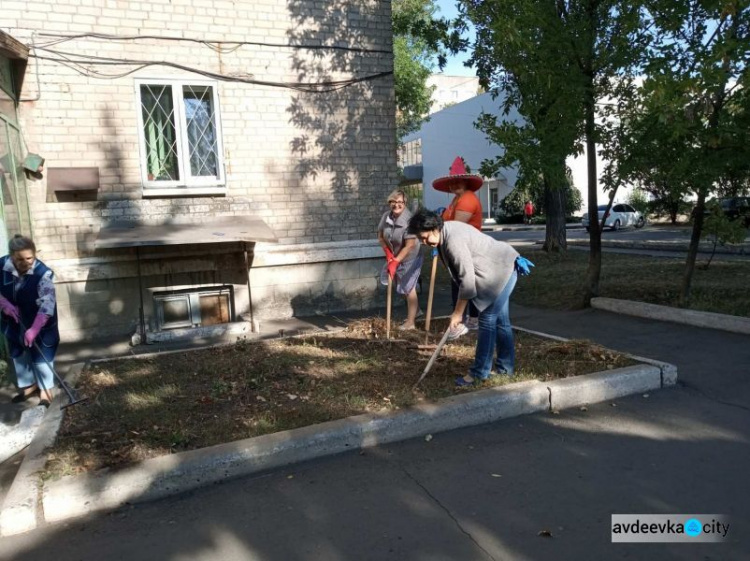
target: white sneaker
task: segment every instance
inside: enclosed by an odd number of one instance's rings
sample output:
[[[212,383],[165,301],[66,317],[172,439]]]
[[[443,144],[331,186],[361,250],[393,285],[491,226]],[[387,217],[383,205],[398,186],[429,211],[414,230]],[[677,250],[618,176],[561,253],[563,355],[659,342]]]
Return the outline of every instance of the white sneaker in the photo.
[[[478,318],[470,317],[468,317],[465,323],[466,327],[470,330],[478,330]]]

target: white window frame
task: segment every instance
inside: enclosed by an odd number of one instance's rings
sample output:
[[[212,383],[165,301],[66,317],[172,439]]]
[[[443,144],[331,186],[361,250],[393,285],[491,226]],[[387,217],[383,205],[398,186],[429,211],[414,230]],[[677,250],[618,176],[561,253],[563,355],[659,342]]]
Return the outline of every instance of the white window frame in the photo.
[[[193,79],[141,78],[134,80],[136,99],[139,145],[139,158],[143,196],[221,195],[226,193],[225,178],[225,170],[220,106],[218,95],[218,85],[216,81]],[[171,181],[148,180],[148,166],[141,91],[143,85],[171,87],[174,106],[177,143],[177,156],[180,175],[180,179]],[[217,142],[217,177],[191,176],[189,157],[185,157],[188,149],[187,123],[184,107],[183,86],[211,87]]]

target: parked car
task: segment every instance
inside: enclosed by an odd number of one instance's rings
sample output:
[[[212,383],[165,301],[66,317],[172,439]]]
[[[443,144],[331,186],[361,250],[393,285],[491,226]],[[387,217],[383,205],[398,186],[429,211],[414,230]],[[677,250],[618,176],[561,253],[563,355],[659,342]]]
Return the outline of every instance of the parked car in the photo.
[[[645,217],[631,206],[627,204],[614,204],[606,216],[604,224],[604,228],[610,228],[615,231],[621,228],[632,226],[639,229],[645,225]],[[598,208],[598,219],[600,223],[605,214],[608,205],[600,205]],[[586,232],[590,231],[589,216],[587,212],[582,219],[582,225],[586,228]]]
[[[709,214],[710,210],[713,205],[718,204],[723,214],[730,219],[742,219],[743,223],[745,227],[750,227],[750,197],[725,197],[712,199],[706,202],[706,207],[704,211],[704,216]],[[693,215],[696,213],[694,208]]]

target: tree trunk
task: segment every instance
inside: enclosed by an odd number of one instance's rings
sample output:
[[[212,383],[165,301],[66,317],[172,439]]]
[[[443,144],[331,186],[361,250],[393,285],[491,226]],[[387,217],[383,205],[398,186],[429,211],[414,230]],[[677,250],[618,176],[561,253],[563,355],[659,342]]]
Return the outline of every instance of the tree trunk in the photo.
[[[698,196],[690,242],[684,275],[681,289],[680,300],[680,306],[687,307],[690,301],[690,294],[692,279],[695,267],[704,218],[705,203],[707,192],[707,188],[700,188],[698,194]]]
[[[590,230],[590,247],[586,291],[584,297],[584,304],[589,306],[591,298],[598,296],[601,270],[601,232],[598,214],[598,199],[597,195],[598,185],[596,158],[595,123],[595,101],[593,91],[593,79],[585,101],[585,132],[587,167],[588,210]]]
[[[703,184],[699,187],[697,204],[695,210],[695,216],[680,297],[680,305],[684,307],[688,306],[690,302],[690,292],[704,219],[705,200],[712,187],[713,181]],[[713,133],[719,128],[720,117],[723,113],[726,96],[726,89],[730,75],[729,71],[731,58],[728,53],[722,61],[723,80],[720,88],[716,88],[712,97],[711,111],[708,117],[707,130]],[[737,37],[740,21],[736,13],[732,17],[732,22],[723,39],[734,41]],[[713,152],[715,148],[707,148]]]
[[[559,185],[554,184],[547,174],[544,174],[544,190],[546,213],[546,224],[545,241],[542,249],[547,252],[565,252],[567,248],[566,225],[565,219],[566,209],[566,197],[565,190]]]
[[[677,217],[679,208],[679,202],[674,201],[676,202],[670,202],[669,205],[669,210],[670,220],[672,225],[675,225],[677,221]]]

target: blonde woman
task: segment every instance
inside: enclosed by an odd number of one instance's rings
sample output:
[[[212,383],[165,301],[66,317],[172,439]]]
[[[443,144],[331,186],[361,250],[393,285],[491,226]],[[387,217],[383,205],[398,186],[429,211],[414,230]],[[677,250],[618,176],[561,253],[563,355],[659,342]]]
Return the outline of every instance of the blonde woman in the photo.
[[[393,190],[387,199],[390,210],[383,214],[377,229],[378,239],[386,256],[386,263],[381,272],[380,279],[382,284],[388,285],[388,277],[394,280],[397,293],[405,297],[407,304],[407,319],[398,329],[405,330],[412,330],[416,328],[415,322],[419,312],[418,298],[416,288],[422,265],[422,257],[416,236],[407,232],[408,225],[412,215],[407,206],[408,200],[403,190]]]

